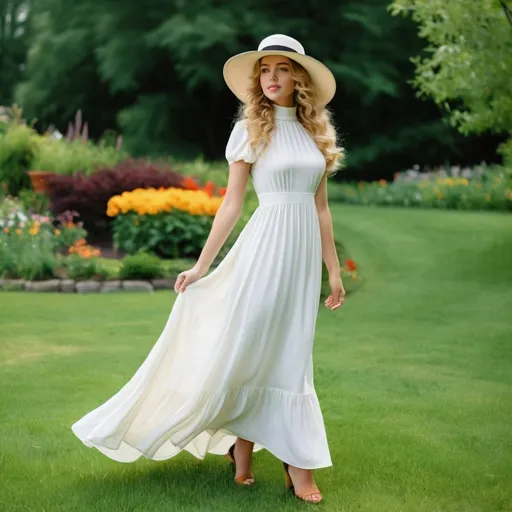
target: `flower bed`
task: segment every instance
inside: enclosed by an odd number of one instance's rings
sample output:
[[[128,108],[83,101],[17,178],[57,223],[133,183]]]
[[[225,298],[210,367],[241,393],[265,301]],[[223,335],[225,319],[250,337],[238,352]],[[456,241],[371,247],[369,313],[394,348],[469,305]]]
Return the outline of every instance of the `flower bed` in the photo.
[[[222,196],[214,196],[211,190],[185,190],[171,187],[167,189],[139,189],[112,197],[108,202],[107,215],[114,218],[113,235],[115,246],[131,254],[141,251],[150,251],[164,257],[198,257],[210,231],[213,219],[223,200]]]
[[[424,173],[414,170],[397,174],[393,182],[382,180],[370,183],[346,184],[337,185],[333,194],[337,200],[352,204],[390,206],[478,210],[491,210],[512,211],[512,189],[505,178],[506,170],[499,167],[488,168],[482,167],[464,172],[453,168],[450,173],[443,171]]]

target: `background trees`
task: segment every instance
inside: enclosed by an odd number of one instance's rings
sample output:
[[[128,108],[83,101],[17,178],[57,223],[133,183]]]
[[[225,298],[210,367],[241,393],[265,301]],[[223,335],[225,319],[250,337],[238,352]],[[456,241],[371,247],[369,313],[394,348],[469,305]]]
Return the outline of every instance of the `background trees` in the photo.
[[[336,74],[338,89],[331,107],[348,153],[347,168],[340,178],[359,179],[389,178],[396,171],[414,164],[438,164],[444,161],[467,163],[496,159],[495,148],[502,135],[463,137],[443,120],[441,112],[434,101],[418,99],[409,82],[415,72],[409,56],[421,53],[424,43],[417,35],[417,25],[409,18],[391,15],[387,8],[388,0],[347,0],[343,2],[305,0],[298,9],[295,1],[250,0],[246,2],[194,0],[170,2],[159,0],[117,2],[112,0],[31,0],[29,21],[32,37],[27,38],[26,71],[17,69],[18,76],[6,89],[12,92],[13,84],[21,78],[14,95],[28,119],[37,118],[37,128],[44,129],[52,123],[64,131],[77,109],[82,109],[89,124],[89,134],[96,138],[109,128],[123,133],[126,148],[136,155],[172,154],[183,159],[202,153],[207,159],[222,158],[233,115],[236,110],[236,99],[226,87],[222,77],[222,64],[234,53],[254,49],[262,38],[273,32],[286,33],[301,40],[308,53],[325,62]],[[394,10],[411,9],[406,0]]]

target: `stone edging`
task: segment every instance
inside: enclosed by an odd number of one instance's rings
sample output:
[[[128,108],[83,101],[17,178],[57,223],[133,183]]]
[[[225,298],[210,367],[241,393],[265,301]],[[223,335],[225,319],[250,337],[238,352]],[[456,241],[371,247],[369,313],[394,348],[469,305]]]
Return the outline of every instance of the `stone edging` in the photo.
[[[77,281],[69,279],[55,279],[40,281],[31,281],[20,279],[0,279],[0,290],[39,292],[85,293],[133,292],[151,292],[157,290],[173,290],[176,279],[130,280],[111,280],[101,281],[91,280]]]

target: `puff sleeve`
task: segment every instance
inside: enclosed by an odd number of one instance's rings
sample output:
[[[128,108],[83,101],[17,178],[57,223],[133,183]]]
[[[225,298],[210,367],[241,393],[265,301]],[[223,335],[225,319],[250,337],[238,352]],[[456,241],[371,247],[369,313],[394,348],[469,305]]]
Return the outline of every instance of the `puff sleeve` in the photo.
[[[242,160],[248,163],[252,163],[256,161],[257,156],[254,150],[250,146],[248,133],[244,121],[240,120],[234,125],[227,144],[225,154],[227,160],[230,164],[234,162]]]

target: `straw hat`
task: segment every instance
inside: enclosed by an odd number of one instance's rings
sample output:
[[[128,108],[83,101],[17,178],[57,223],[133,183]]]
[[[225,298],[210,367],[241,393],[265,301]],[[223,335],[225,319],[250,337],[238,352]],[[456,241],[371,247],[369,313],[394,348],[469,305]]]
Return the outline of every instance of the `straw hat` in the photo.
[[[330,102],[335,93],[336,87],[335,77],[326,65],[310,56],[307,56],[301,43],[295,39],[283,34],[274,34],[267,37],[260,42],[257,51],[249,51],[238,54],[228,59],[224,65],[223,72],[224,79],[231,90],[241,101],[245,102],[249,81],[249,77],[257,60],[264,56],[271,55],[282,55],[297,62],[306,69],[317,91],[318,102],[323,106]]]

